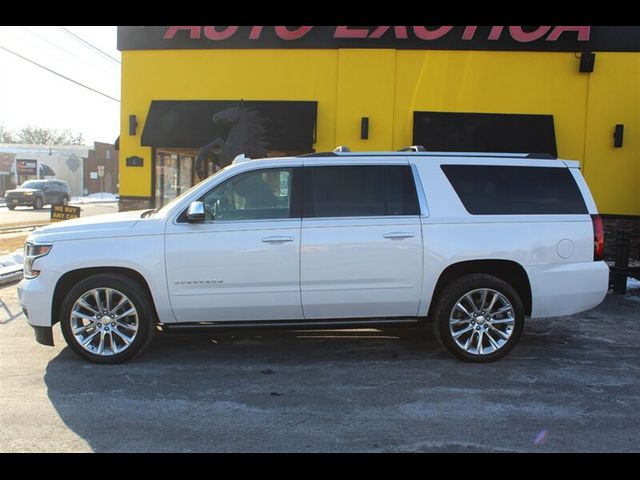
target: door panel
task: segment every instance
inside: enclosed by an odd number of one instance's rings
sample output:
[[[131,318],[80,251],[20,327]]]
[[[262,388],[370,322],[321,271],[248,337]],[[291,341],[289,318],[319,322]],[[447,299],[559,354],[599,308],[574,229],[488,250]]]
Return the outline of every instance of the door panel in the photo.
[[[166,236],[166,258],[168,285],[172,307],[178,322],[298,319],[303,318],[300,299],[299,268],[300,219],[289,219],[282,221],[267,221],[172,225]],[[267,241],[272,237],[285,237],[285,241]]]
[[[345,318],[417,316],[422,280],[422,237],[419,217],[382,217],[338,219],[304,219],[302,226],[301,277],[302,300],[305,318]]]
[[[178,322],[303,319],[300,295],[300,232],[301,228],[299,186],[294,167],[251,170],[240,173],[214,186],[199,199],[204,203],[205,219],[203,223],[190,224],[185,221],[168,224],[165,244],[168,287],[173,310]]]

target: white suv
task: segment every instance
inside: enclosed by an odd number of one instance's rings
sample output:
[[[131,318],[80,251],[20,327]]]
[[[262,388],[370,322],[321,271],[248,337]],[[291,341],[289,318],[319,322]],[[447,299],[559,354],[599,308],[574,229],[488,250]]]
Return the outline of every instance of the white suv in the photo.
[[[18,286],[19,299],[40,343],[53,346],[52,326],[59,321],[67,343],[79,356],[96,363],[116,363],[130,358],[148,344],[156,330],[178,331],[238,327],[348,327],[421,324],[430,317],[441,344],[462,360],[480,362],[498,359],[508,353],[520,339],[525,317],[546,317],[572,314],[592,308],[603,300],[608,286],[608,268],[601,259],[603,243],[602,224],[577,162],[515,154],[393,153],[349,153],[343,152],[234,162],[157,211],[138,211],[76,219],[38,229],[29,236],[25,249],[25,278]]]

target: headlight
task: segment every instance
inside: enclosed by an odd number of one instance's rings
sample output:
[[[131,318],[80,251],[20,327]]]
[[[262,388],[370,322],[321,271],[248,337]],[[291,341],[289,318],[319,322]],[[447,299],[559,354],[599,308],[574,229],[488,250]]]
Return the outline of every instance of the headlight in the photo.
[[[24,252],[24,277],[28,279],[36,278],[40,272],[39,270],[33,270],[33,263],[36,259],[44,256],[48,254],[52,248],[52,244],[37,244],[25,243]]]
[[[33,192],[25,192],[24,194],[25,196],[29,196],[33,195]]]

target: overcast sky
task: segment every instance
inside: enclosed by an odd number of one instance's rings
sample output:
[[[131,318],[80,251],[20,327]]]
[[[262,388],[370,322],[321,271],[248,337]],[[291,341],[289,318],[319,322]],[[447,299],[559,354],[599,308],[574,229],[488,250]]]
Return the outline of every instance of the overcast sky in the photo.
[[[70,129],[75,133],[83,133],[86,144],[92,145],[93,141],[113,143],[119,135],[119,115],[120,103],[61,78],[0,48],[0,122],[6,129],[15,131],[26,125],[50,127],[60,130]],[[0,26],[0,45],[63,75],[116,99],[120,100],[120,53],[117,49],[116,26],[26,26]],[[87,45],[82,40],[91,44],[118,61],[113,60]],[[76,37],[65,32],[63,28],[73,33]]]

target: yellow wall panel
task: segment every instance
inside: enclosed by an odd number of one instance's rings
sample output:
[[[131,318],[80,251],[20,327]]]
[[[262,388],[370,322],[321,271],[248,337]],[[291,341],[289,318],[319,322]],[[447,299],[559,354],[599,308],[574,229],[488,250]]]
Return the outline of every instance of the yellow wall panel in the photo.
[[[600,212],[609,214],[640,215],[640,55],[633,53],[617,53],[601,52],[596,54],[595,70],[590,75],[585,167],[585,176]],[[614,124],[624,124],[624,139],[622,148],[614,148],[613,143]]]
[[[121,150],[122,154],[120,191],[122,196],[151,196],[151,149],[139,146],[145,119],[152,100],[219,100],[232,99],[259,100],[303,100],[318,101],[317,134],[318,142],[315,147],[318,151],[334,149],[335,135],[337,62],[338,50],[189,50],[157,51],[122,51],[122,79]],[[124,156],[139,155],[145,159],[144,167],[124,167]],[[134,137],[128,135],[128,118],[129,114],[136,114],[139,123],[138,134]]]
[[[302,100],[318,102],[316,151],[330,151],[337,145],[347,145],[354,151],[395,150],[412,143],[413,111],[539,114],[553,114],[559,157],[580,161],[601,213],[640,215],[640,54],[596,52],[595,72],[590,74],[578,72],[579,58],[572,52],[523,52],[367,49],[317,50],[170,50],[122,52],[122,85],[120,191],[122,196],[151,196],[151,148],[139,146],[145,120],[152,100],[218,100],[231,99],[262,100]],[[617,122],[625,125],[624,147],[613,149],[613,127]],[[125,157],[137,154],[145,159],[144,167],[125,167]],[[360,117],[370,117],[369,140],[360,139]],[[128,135],[128,117],[135,113],[139,123],[136,136]]]
[[[395,149],[412,143],[412,111],[470,112],[480,113],[554,114],[554,119],[559,156],[582,161],[584,149],[584,131],[586,108],[587,75],[578,73],[578,59],[571,53],[456,51],[398,51],[396,78],[394,141],[393,145]]]
[[[392,144],[395,71],[396,50],[349,49],[348,50],[339,50],[336,119],[336,145],[348,145],[352,151],[363,151],[388,150]],[[366,140],[361,139],[361,117],[369,117],[369,134]]]

